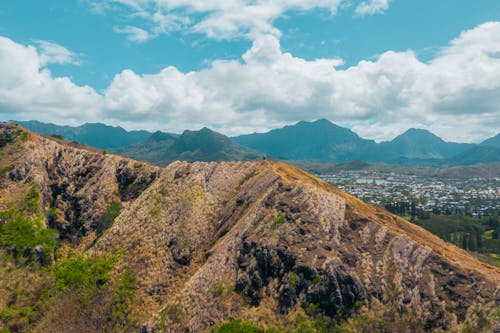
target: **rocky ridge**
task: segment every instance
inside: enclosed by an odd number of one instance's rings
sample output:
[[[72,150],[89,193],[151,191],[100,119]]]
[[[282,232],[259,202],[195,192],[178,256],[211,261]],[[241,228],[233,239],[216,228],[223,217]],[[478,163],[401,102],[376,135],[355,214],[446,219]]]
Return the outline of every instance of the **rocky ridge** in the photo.
[[[6,170],[0,191],[0,208],[5,209],[28,184],[36,184],[42,196],[41,204],[43,211],[52,211],[46,225],[59,231],[61,242],[89,256],[101,256],[111,253],[120,253],[115,271],[131,270],[137,279],[135,294],[138,301],[134,306],[136,322],[129,330],[176,332],[204,332],[221,323],[235,318],[246,319],[263,326],[287,330],[293,318],[325,318],[336,323],[354,317],[360,307],[372,308],[378,305],[387,307],[395,315],[384,317],[388,331],[402,331],[410,325],[417,331],[457,331],[476,314],[477,305],[499,307],[500,269],[479,262],[465,252],[402,219],[364,203],[289,165],[270,161],[206,163],[175,162],[162,169],[96,151],[71,147],[64,142],[26,132],[25,139],[9,139],[8,133],[22,130],[7,123],[0,126],[0,136],[5,140],[0,166]],[[95,232],[108,205],[114,202],[124,202],[123,208],[113,224],[98,237]],[[32,327],[71,330],[71,321],[63,326],[42,321]]]

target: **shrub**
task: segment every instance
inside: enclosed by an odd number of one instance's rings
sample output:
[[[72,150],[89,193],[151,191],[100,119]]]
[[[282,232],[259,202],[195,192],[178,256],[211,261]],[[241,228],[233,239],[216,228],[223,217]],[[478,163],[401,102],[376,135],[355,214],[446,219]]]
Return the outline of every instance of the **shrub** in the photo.
[[[251,322],[247,321],[236,320],[232,320],[232,321],[222,324],[215,328],[212,332],[219,333],[263,333],[264,330],[252,324]]]
[[[29,191],[28,192],[22,203],[22,208],[26,213],[31,214],[38,214],[40,209],[40,197],[41,197],[36,184],[33,184]]]
[[[37,219],[33,219],[25,217],[18,212],[10,211],[0,212],[0,219],[6,222],[0,226],[0,246],[8,250],[16,261],[19,255],[23,253],[27,249],[33,250],[37,246],[41,246],[45,255],[42,264],[46,264],[51,262],[52,255],[57,244],[57,231],[53,229],[46,229],[41,226],[41,221]],[[28,263],[30,258],[26,258]]]
[[[55,268],[55,287],[59,290],[63,290],[68,288],[76,290],[91,290],[100,287],[106,283],[109,279],[110,272],[116,262],[116,258],[110,256],[108,257],[85,257],[82,255],[61,261]]]
[[[119,202],[112,202],[107,208],[102,217],[100,222],[97,227],[96,231],[99,237],[100,236],[113,224],[113,223],[116,218],[120,213],[122,206],[123,205]]]

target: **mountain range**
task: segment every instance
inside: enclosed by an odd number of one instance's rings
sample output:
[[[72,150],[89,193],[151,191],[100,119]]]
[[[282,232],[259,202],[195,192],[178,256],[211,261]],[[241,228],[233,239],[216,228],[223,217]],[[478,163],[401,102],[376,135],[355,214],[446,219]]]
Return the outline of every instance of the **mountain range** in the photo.
[[[265,153],[272,157],[288,160],[298,160],[323,161],[340,163],[357,160],[362,160],[368,162],[382,162],[395,165],[416,166],[430,166],[439,167],[463,164],[467,165],[479,163],[500,162],[500,147],[494,145],[498,136],[485,141],[481,145],[449,142],[443,140],[429,131],[421,129],[410,129],[390,141],[378,143],[360,137],[350,130],[336,125],[325,119],[321,119],[313,122],[306,122],[302,121],[294,125],[272,130],[266,133],[256,133],[233,138],[237,143]]]
[[[12,123],[0,123],[0,330],[18,332],[403,332],[478,332],[499,330],[498,320],[500,271],[415,225],[384,210],[367,204],[290,165],[270,160],[251,162],[174,162],[163,168],[81,146],[75,147],[66,141],[30,132]]]
[[[260,159],[265,155],[246,147],[241,146],[222,134],[213,131],[207,128],[204,128],[198,131],[193,131],[185,130],[178,138],[166,133],[158,132],[154,133],[148,140],[126,147],[110,150],[114,153],[140,160],[163,166],[177,160],[192,162],[197,161],[246,161]]]
[[[19,124],[29,130],[46,135],[53,135],[60,136],[70,141],[74,141],[98,148],[107,149],[127,146],[147,140],[153,133],[144,130],[138,131],[127,131],[120,127],[109,126],[101,123],[87,123],[77,127],[56,125],[48,123],[44,123],[37,121],[15,121]]]
[[[265,155],[271,158],[286,160],[319,161],[341,163],[358,160],[369,162],[380,162],[394,165],[409,166],[447,167],[461,165],[500,162],[500,134],[479,144],[474,144],[447,142],[427,130],[419,129],[410,129],[390,141],[378,143],[362,138],[352,131],[334,124],[324,118],[313,122],[303,121],[264,133],[256,133],[229,138],[221,134],[206,128],[199,131],[186,131],[181,135],[159,132],[134,131],[128,132],[119,127],[113,127],[100,124],[86,124],[78,127],[60,126],[35,122],[17,122],[33,131],[48,135],[59,135],[71,141],[77,141],[100,148],[112,149],[116,153],[159,165],[165,165],[175,160],[198,161],[241,160],[258,159]]]

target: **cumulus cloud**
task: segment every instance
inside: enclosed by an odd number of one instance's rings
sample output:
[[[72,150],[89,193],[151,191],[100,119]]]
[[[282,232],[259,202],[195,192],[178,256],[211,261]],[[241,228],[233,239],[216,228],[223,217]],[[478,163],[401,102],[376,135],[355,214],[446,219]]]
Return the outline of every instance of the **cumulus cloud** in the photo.
[[[97,109],[101,97],[91,88],[87,86],[76,86],[68,77],[55,78],[45,66],[49,63],[66,63],[72,59],[60,54],[60,48],[56,47],[59,52],[47,52],[47,47],[38,49],[33,46],[27,46],[21,45],[7,38],[0,37],[0,88],[0,114],[17,118],[31,118],[52,121],[63,119],[68,122],[75,121],[80,121],[84,118],[96,119]]]
[[[357,5],[355,9],[355,13],[360,16],[372,15],[384,13],[389,7],[389,4],[390,0],[368,0],[370,1],[365,1]]]
[[[157,129],[175,131],[211,126],[228,135],[267,130],[301,120],[327,118],[341,125],[349,126],[363,136],[379,140],[390,139],[410,127],[427,128],[448,140],[477,141],[497,133],[500,125],[500,22],[490,22],[464,32],[440,51],[434,59],[427,63],[420,61],[412,51],[401,52],[387,51],[372,61],[364,61],[346,69],[339,69],[343,59],[319,59],[308,61],[281,50],[279,39],[271,34],[259,36],[239,60],[226,61],[216,60],[206,69],[184,73],[173,67],[168,67],[155,74],[140,74],[127,69],[116,75],[109,86],[100,95],[88,87],[78,87],[67,78],[54,78],[43,66],[42,56],[34,47],[20,45],[6,38],[0,40],[0,112],[53,121],[68,120],[99,120],[135,128]]]

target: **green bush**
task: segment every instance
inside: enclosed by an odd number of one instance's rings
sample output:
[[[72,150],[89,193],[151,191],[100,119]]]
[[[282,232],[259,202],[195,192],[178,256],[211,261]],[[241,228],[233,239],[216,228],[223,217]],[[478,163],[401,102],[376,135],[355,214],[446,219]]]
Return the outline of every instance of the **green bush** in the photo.
[[[109,228],[110,228],[116,218],[120,213],[122,206],[123,205],[119,202],[112,202],[107,208],[102,217],[100,222],[97,227],[96,231],[98,236],[100,236]]]
[[[82,254],[76,257],[63,260],[59,262],[55,269],[55,287],[59,290],[63,290],[68,288],[76,290],[90,290],[103,286],[109,279],[111,270],[116,262],[116,258],[110,256],[108,257],[84,257]]]
[[[21,207],[26,213],[31,214],[38,214],[40,210],[40,199],[41,197],[36,184],[33,184],[23,201]]]
[[[0,246],[7,249],[10,254],[17,260],[19,255],[23,253],[25,249],[29,248],[32,250],[37,246],[42,246],[46,259],[43,263],[49,263],[48,258],[51,258],[57,244],[57,231],[53,229],[43,228],[40,220],[25,217],[18,212],[10,210],[12,211],[5,211],[0,213],[0,220],[4,221],[4,225],[0,225]]]
[[[247,321],[236,320],[232,320],[232,321],[222,324],[213,330],[213,332],[218,333],[263,333],[264,330],[252,324],[251,322]]]
[[[119,277],[117,283],[112,305],[112,318],[113,322],[118,323],[127,323],[131,324],[135,322],[135,318],[131,318],[129,312],[130,305],[134,302],[134,295],[136,287],[136,278],[134,274],[129,270],[125,270]]]

